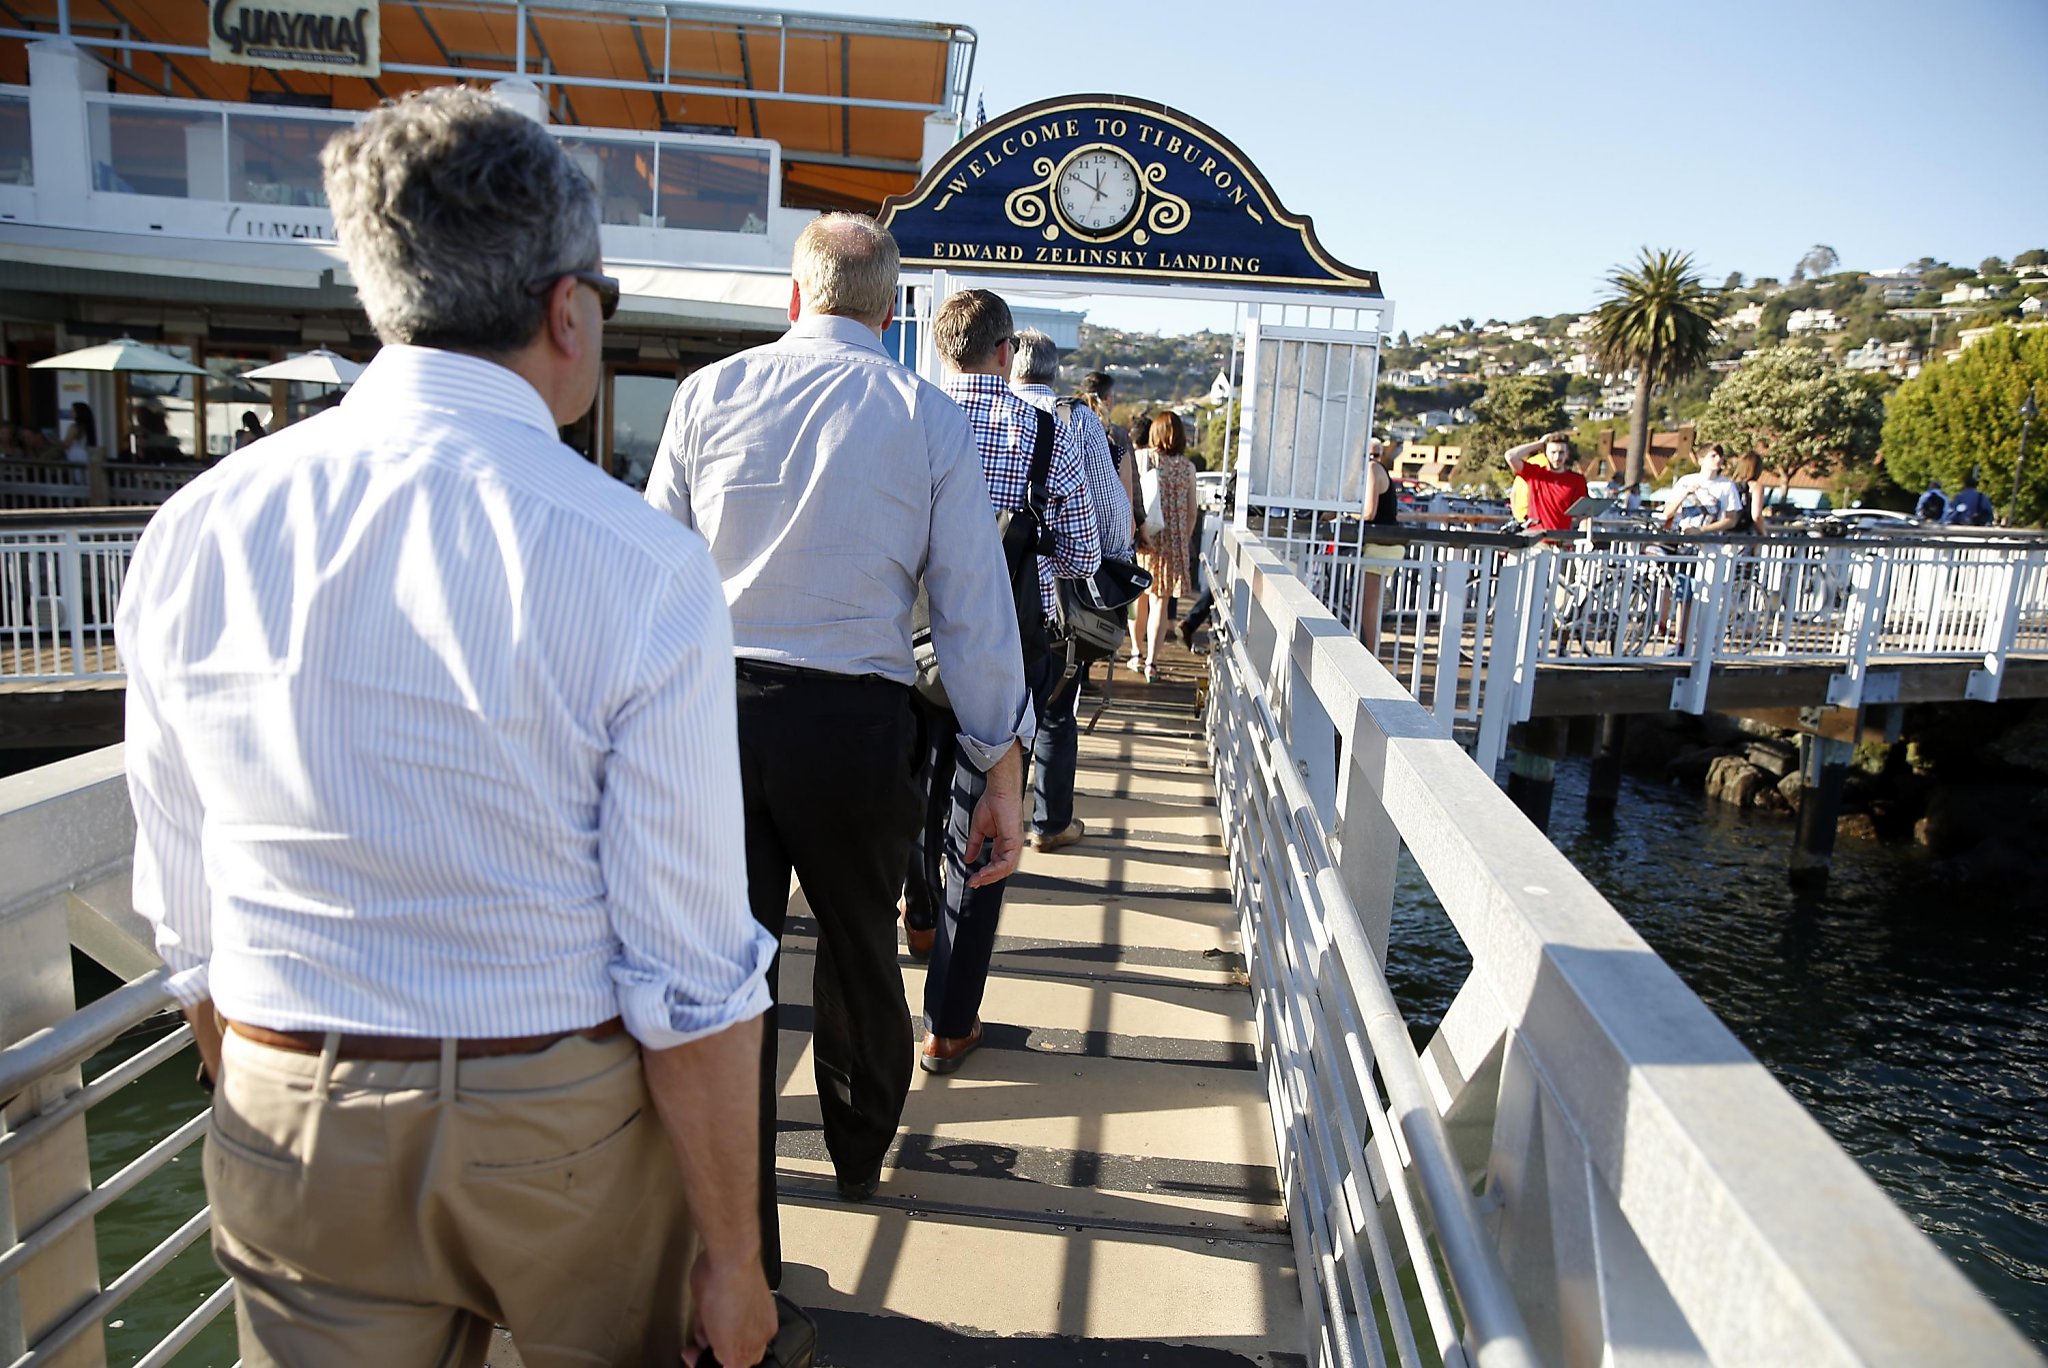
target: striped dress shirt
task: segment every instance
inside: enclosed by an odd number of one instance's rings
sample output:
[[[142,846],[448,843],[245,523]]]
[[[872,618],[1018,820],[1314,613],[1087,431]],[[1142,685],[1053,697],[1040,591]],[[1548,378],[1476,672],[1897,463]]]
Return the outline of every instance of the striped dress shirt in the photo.
[[[874,330],[847,316],[804,314],[781,339],[713,363],[692,374],[677,390],[645,496],[650,504],[705,535],[723,582],[738,655],[838,674],[874,674],[909,687],[915,680],[910,624],[920,578],[929,587],[933,639],[968,757],[982,770],[993,766],[1018,741],[1030,746],[1036,726],[1023,675],[1014,604],[969,421],[944,392],[889,358]]]
[[[942,386],[968,415],[976,440],[991,503],[996,510],[1023,508],[1037,440],[1037,410],[1012,390],[1001,376],[949,373]],[[1055,577],[1077,578],[1092,575],[1101,563],[1101,545],[1089,491],[1071,433],[1055,419],[1047,476],[1046,517],[1055,534],[1054,555],[1037,557],[1041,604],[1048,622],[1056,615]]]
[[[1096,414],[1082,402],[1071,405],[1071,425],[1067,430],[1078,451],[1098,526],[1103,557],[1127,561],[1133,558],[1133,521],[1130,500],[1118,475],[1107,434]],[[1051,387],[1034,384],[1015,384],[1015,392],[1040,409],[1057,414],[1058,399]]]
[[[149,523],[124,587],[116,631],[128,672],[127,769],[136,818],[135,906],[152,924],[181,1003],[211,997],[225,1017],[271,1028],[470,1038],[536,1035],[578,1029],[620,1016],[640,1043],[659,1049],[711,1034],[763,1012],[775,942],[751,917],[746,896],[730,626],[704,543],[563,446],[540,394],[511,370],[459,353],[387,346],[337,408],[243,449],[175,495]]]

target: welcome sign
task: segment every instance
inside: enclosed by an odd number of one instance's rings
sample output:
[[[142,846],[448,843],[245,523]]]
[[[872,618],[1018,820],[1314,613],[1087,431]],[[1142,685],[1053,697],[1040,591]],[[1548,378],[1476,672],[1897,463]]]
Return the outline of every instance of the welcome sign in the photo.
[[[377,6],[363,6],[354,0],[210,0],[209,47],[215,62],[358,76],[375,77],[381,70]]]
[[[1134,281],[1245,285],[1381,297],[1377,274],[1338,263],[1318,243],[1309,219],[1288,213],[1257,169],[1222,135],[1177,110],[1116,96],[1079,94],[1031,104],[978,127],[930,170],[910,194],[888,199],[879,220],[896,237],[904,265],[1027,275],[1087,276]]]

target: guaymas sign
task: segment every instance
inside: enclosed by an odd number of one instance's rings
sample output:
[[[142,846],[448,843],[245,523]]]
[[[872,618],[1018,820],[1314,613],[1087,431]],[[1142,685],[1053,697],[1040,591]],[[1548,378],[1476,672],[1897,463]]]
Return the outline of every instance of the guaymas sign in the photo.
[[[1117,96],[1080,94],[1032,104],[978,127],[930,170],[911,193],[887,200],[880,221],[895,235],[905,265],[1030,275],[1068,275],[1189,284],[1238,284],[1380,296],[1377,274],[1342,265],[1321,248],[1309,219],[1288,214],[1259,172],[1225,137],[1178,111]]]
[[[216,62],[372,77],[380,73],[378,9],[348,0],[276,0],[268,6],[240,0],[210,0],[209,53]]]

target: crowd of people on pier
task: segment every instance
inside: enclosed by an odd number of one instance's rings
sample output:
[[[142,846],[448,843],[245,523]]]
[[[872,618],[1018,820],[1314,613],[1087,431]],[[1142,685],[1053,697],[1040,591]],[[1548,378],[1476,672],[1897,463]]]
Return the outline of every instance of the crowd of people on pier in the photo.
[[[782,957],[795,878],[816,946],[809,1013],[819,1109],[841,1198],[873,1195],[916,1068],[949,1074],[973,1055],[1003,895],[1028,841],[1051,852],[1088,837],[1075,805],[1081,617],[1144,588],[1122,667],[1153,678],[1172,596],[1192,591],[1195,485],[1179,418],[1162,413],[1134,440],[1109,418],[1106,374],[1059,398],[1057,349],[984,289],[949,297],[931,324],[946,378],[934,386],[886,355],[899,261],[889,234],[857,214],[821,215],[796,243],[787,335],[697,370],[678,388],[644,500],[562,446],[556,433],[591,406],[620,285],[602,271],[595,192],[545,129],[480,93],[453,87],[390,104],[329,142],[322,159],[339,239],[383,348],[338,408],[250,443],[165,503],[136,548],[117,619],[128,682],[127,768],[136,819],[135,892],[197,1040],[214,1107],[205,1164],[216,1256],[232,1277],[245,1364],[479,1363],[503,1323],[530,1364],[675,1362],[706,1347],[724,1364],[755,1364],[777,1332],[782,1255],[774,1188]],[[926,971],[918,1045],[897,953],[897,922]]]

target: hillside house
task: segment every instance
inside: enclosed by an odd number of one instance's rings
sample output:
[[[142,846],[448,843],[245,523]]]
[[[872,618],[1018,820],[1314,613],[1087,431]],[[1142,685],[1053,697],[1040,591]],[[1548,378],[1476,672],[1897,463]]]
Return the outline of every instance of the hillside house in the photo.
[[[1840,331],[1843,325],[1832,309],[1794,309],[1787,318],[1787,332],[1794,335],[1813,332],[1828,333]]]

